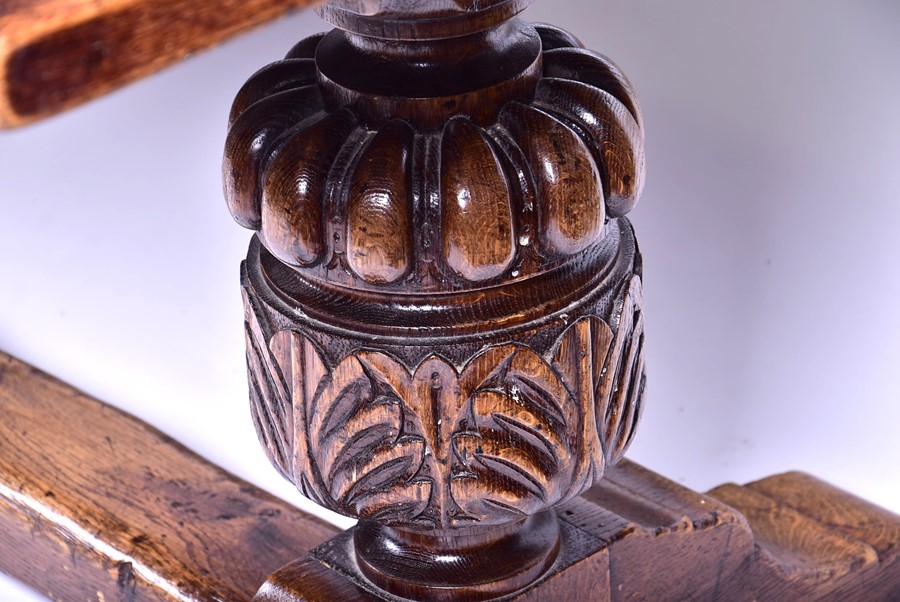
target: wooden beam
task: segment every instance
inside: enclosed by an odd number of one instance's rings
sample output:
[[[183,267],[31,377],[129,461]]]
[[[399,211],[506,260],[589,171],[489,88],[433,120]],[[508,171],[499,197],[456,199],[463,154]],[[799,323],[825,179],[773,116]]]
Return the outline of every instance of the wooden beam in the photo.
[[[157,71],[195,52],[216,44],[241,31],[277,17],[292,9],[312,4],[313,0],[3,0],[0,4],[0,127],[20,126],[72,107]]]
[[[267,575],[338,533],[338,529],[293,507],[204,460],[159,431],[129,415],[81,393],[29,365],[0,352],[0,569],[52,598],[62,600],[169,600],[228,601],[249,599]]]
[[[580,599],[596,602],[628,602],[633,600],[743,602],[758,600],[806,600],[892,602],[900,599],[900,517],[801,472],[777,475],[744,486],[724,485],[706,494],[692,491],[628,460],[609,470],[603,480],[582,495],[557,507],[562,527],[562,551],[555,565],[535,584],[505,599],[519,602]],[[344,602],[385,602],[397,599],[373,588],[352,559],[355,541],[352,529],[274,573],[261,588],[253,602],[325,602],[339,598]]]

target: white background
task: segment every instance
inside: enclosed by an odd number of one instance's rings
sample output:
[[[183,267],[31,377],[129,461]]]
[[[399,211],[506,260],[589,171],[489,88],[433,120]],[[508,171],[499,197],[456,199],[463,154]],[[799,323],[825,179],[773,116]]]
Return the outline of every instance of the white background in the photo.
[[[790,469],[805,470],[900,513],[900,234],[900,5],[892,0],[757,2],[544,0],[525,13],[530,19],[560,24],[621,64],[641,94],[647,129],[648,185],[634,217],[644,256],[651,398],[630,458],[700,491],[730,480],[743,482]],[[306,11],[265,27],[85,107],[21,131],[0,133],[0,348],[154,424],[216,463],[304,508],[314,509],[271,469],[255,439],[248,413],[238,272],[250,235],[231,221],[221,196],[220,159],[230,99],[249,74],[325,24]],[[0,601],[33,599],[14,584],[0,581]]]

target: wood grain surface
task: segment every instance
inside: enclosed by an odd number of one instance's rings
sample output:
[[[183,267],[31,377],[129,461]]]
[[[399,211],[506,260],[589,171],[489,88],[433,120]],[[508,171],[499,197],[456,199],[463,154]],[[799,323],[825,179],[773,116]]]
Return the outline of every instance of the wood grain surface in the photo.
[[[755,591],[760,600],[775,600],[892,601],[900,599],[900,516],[881,508],[807,474],[793,472],[774,476],[742,486],[727,484],[712,490],[709,494],[743,513],[753,530],[758,550],[744,570],[734,574],[723,586],[728,592]]]
[[[198,51],[218,43],[242,30],[265,22],[295,8],[310,5],[312,0],[91,0],[3,0],[0,4],[0,127],[19,126],[54,114],[159,70]]]
[[[900,566],[897,549],[900,542],[900,517],[802,473],[785,473],[743,486],[725,485],[705,494],[693,491],[632,462],[624,461],[609,470],[604,479],[580,497],[558,506],[562,544],[558,561],[536,584],[502,599],[506,601],[585,600],[600,602],[652,601],[671,602],[686,600],[732,602],[786,601],[889,602],[900,599]],[[363,578],[356,564],[346,560],[355,553],[347,532],[311,551],[308,556],[275,572],[258,592],[255,602],[306,602],[332,600],[330,593],[338,591],[343,602],[395,601],[394,597],[379,591]],[[483,568],[459,565],[455,569],[476,583]],[[467,592],[453,600],[482,600],[476,592]],[[437,591],[413,599],[441,599],[445,592]],[[407,592],[416,592],[417,583],[409,582]]]
[[[257,433],[273,465],[315,503],[362,521],[356,530],[329,542],[319,559],[328,567],[355,561],[366,582],[405,599],[476,601],[514,595],[566,558],[576,565],[592,551],[560,534],[553,509],[596,483],[632,441],[643,405],[645,382],[640,258],[626,214],[637,201],[643,176],[643,136],[633,90],[609,59],[581,48],[575,37],[515,17],[528,0],[326,3],[321,13],[340,29],[299,42],[284,57],[251,75],[234,100],[223,162],[226,203],[238,223],[258,232],[242,271],[252,414]],[[560,77],[543,77],[545,42]],[[280,575],[307,575],[303,561]]]
[[[11,357],[0,353],[0,569],[55,600],[160,600],[233,601],[249,599],[269,573],[338,533],[334,527],[302,512],[213,465],[141,421],[90,397]]]
[[[516,296],[510,286],[579,262],[579,255],[604,244],[609,218],[625,216],[636,204],[643,188],[645,160],[641,112],[632,86],[612,60],[581,47],[575,38],[551,26],[529,24],[517,19],[490,29],[447,40],[402,41],[367,38],[336,31],[304,40],[288,52],[286,58],[256,71],[237,94],[233,105],[223,162],[225,200],[237,223],[256,231],[267,250],[316,286],[418,296],[432,307],[439,302],[443,293],[507,286],[503,295]],[[461,326],[449,316],[440,320],[452,329]],[[556,295],[540,295],[545,300],[561,299]]]

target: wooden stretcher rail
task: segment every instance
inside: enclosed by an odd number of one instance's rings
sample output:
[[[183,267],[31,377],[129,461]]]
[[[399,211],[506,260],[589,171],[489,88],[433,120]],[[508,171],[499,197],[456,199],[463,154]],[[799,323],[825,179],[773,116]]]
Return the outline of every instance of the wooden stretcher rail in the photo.
[[[257,600],[382,601],[356,573],[343,545],[352,536],[269,495],[203,459],[140,420],[85,395],[21,361],[0,353],[0,569],[55,600],[232,602],[250,599],[262,584]],[[564,599],[583,591],[598,601],[655,600],[896,600],[900,594],[900,517],[800,472],[778,475],[743,486],[723,485],[705,495],[685,488],[632,462],[622,461],[593,489],[559,507],[565,552],[536,588],[513,595],[516,600]]]
[[[57,113],[155,72],[195,52],[216,44],[241,31],[277,17],[292,9],[313,4],[311,0],[1,0],[0,5],[0,127],[20,126]]]
[[[81,393],[29,365],[0,352],[0,569],[55,600],[194,600],[206,602],[248,600],[271,572],[337,534],[337,529],[260,490],[203,459],[154,428],[125,413]]]

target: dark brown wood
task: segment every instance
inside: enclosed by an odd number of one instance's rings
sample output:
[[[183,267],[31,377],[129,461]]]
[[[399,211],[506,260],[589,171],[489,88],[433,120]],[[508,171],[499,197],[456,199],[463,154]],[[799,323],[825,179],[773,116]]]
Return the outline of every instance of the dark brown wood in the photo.
[[[268,573],[336,534],[334,527],[306,514],[213,465],[137,419],[85,395],[23,363],[0,352],[0,569],[55,600],[185,600],[230,602],[249,599]]]
[[[757,600],[846,600],[889,601],[900,595],[900,567],[897,560],[900,537],[900,518],[809,476],[796,473],[775,476],[743,487],[728,484],[705,495],[686,489],[627,460],[612,468],[604,479],[580,497],[559,506],[563,544],[558,562],[538,583],[503,600],[679,601],[684,600],[738,602]],[[342,535],[275,573],[259,591],[254,602],[287,602],[328,600],[328,592],[338,592],[345,602],[394,600],[369,584],[348,557],[348,535]],[[475,581],[483,568],[467,566],[458,570]],[[413,583],[409,583],[411,599],[442,599],[440,595],[418,596]],[[448,598],[456,600],[481,600],[477,594]],[[732,506],[747,508],[746,516]]]
[[[554,510],[546,510],[517,521],[498,526],[477,526],[456,531],[434,530],[426,533],[381,525],[373,521],[362,521],[353,531],[353,552],[361,575],[383,590],[399,593],[410,599],[457,600],[490,600],[522,589],[548,572],[558,560],[562,543],[559,522]]]
[[[733,498],[747,515],[628,463],[614,469],[636,432],[645,393],[640,256],[627,215],[643,187],[643,124],[633,88],[616,66],[557,28],[529,25],[517,16],[527,1],[432,0],[427,2],[334,0],[319,12],[339,29],[301,42],[282,60],[254,74],[234,100],[223,163],[226,199],[237,222],[257,232],[242,271],[252,410],[257,433],[274,465],[308,497],[361,522],[269,577],[255,602],[319,601],[335,591],[348,600],[754,600],[773,592],[781,596],[834,595],[864,587],[878,599],[897,583],[891,567],[877,564],[873,547],[826,536],[812,554],[798,516],[781,521],[778,501],[766,506],[752,487]],[[809,574],[793,569],[792,561],[808,555]],[[807,483],[793,486],[800,497],[820,491]],[[878,586],[863,586],[878,565]],[[856,513],[868,522],[870,508]]]
[[[900,518],[805,475],[793,473],[699,495],[622,458],[636,431],[645,396],[642,262],[627,215],[643,189],[643,123],[633,88],[615,65],[555,27],[530,25],[518,17],[529,0],[335,0],[319,10],[338,30],[300,41],[285,57],[254,74],[234,99],[223,165],[227,202],[237,222],[257,232],[242,270],[251,411],[260,442],[277,470],[317,503],[361,521],[343,534],[208,464],[140,422],[83,395],[4,355],[0,364],[0,567],[55,598],[101,600],[254,600],[258,602],[401,600],[894,600],[900,598]],[[0,119],[26,121],[70,105],[281,10],[269,0],[211,6],[178,0],[37,0],[0,7],[0,81],[10,92],[0,98]],[[61,51],[78,55],[77,67],[59,66]]]
[[[311,554],[274,572],[257,593],[260,602],[389,600],[358,570],[352,531],[333,538],[336,530],[213,466],[140,421],[84,395],[11,357],[0,356],[0,568],[53,598],[63,600],[248,600],[266,573],[311,548]],[[744,486],[724,485],[705,495],[693,492],[626,460],[609,470],[605,478],[582,496],[558,505],[560,542],[555,564],[531,587],[505,598],[511,600],[744,600],[895,600],[900,593],[900,517],[807,475],[790,472]],[[495,567],[484,561],[460,565],[448,578],[468,581],[468,595],[453,591],[448,599],[477,600],[487,596],[475,586]],[[441,595],[422,595],[411,573],[408,586],[417,599],[441,599]],[[487,553],[503,566],[503,550],[475,549],[473,554]]]
[[[364,36],[403,40],[430,40],[458,37],[465,34],[489,29],[510,19],[530,5],[533,0],[421,0],[414,2],[403,0],[369,0],[362,2],[355,0],[333,0],[316,9],[322,17],[339,29]]]
[[[241,31],[279,16],[291,9],[312,4],[313,0],[3,0],[0,4],[0,127],[20,126],[67,109],[159,70],[195,52],[216,44]]]
[[[528,2],[388,2],[363,5],[339,2],[324,5],[321,14],[342,28],[301,42],[283,60],[259,70],[238,93],[231,114],[224,164],[226,200],[238,223],[258,231],[242,271],[252,411],[258,434],[274,465],[310,499],[363,523],[333,547],[328,562],[350,561],[383,590],[415,599],[487,599],[512,594],[546,575],[560,554],[577,562],[552,510],[597,482],[621,457],[635,433],[645,390],[640,256],[626,214],[638,200],[643,182],[643,141],[640,115],[631,85],[607,58],[584,50],[573,37],[554,28],[527,24],[516,16]],[[513,564],[486,561],[487,555],[516,560]]]

